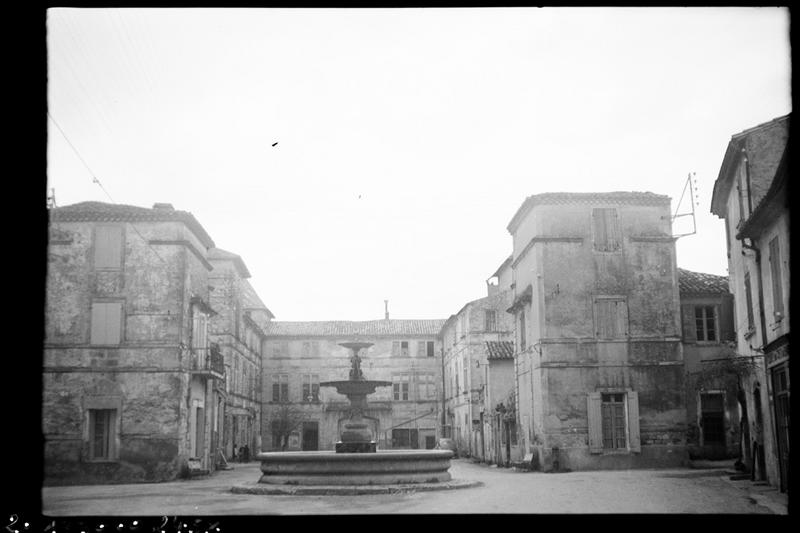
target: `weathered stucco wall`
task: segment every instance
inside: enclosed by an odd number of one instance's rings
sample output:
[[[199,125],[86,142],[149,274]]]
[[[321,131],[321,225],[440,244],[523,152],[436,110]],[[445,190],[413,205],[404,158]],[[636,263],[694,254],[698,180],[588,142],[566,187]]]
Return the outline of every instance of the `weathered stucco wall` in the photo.
[[[43,390],[43,429],[45,436],[45,484],[136,482],[174,479],[185,467],[189,452],[188,425],[188,354],[179,344],[188,344],[190,338],[188,318],[189,291],[207,298],[207,267],[180,242],[190,241],[202,257],[206,250],[200,242],[181,222],[158,222],[117,223],[81,222],[59,222],[51,224],[48,263]],[[92,408],[113,408],[118,410],[115,440],[115,455],[112,460],[103,462],[89,460],[88,410]],[[121,342],[113,346],[91,346],[90,342],[92,301],[97,300],[122,302]],[[121,227],[123,231],[122,262],[119,269],[96,269],[94,265],[94,240],[97,225]]]

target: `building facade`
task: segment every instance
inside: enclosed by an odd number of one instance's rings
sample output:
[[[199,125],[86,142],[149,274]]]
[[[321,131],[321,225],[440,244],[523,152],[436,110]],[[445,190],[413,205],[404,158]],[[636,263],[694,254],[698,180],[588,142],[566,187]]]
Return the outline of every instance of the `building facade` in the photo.
[[[787,168],[787,148],[790,126],[790,114],[735,134],[730,140],[714,187],[711,212],[725,220],[730,283],[735,302],[736,353],[740,361],[752,361],[752,370],[744,377],[746,392],[743,430],[749,446],[746,450],[747,465],[755,479],[765,480],[784,491],[788,491],[790,414],[789,337],[790,244],[788,200],[786,192]]]
[[[621,192],[613,193],[548,193],[528,197],[507,226],[513,238],[513,304],[508,308],[515,320],[518,437],[526,460],[546,470],[620,468],[682,465],[686,459],[686,432],[685,393],[677,267],[669,198],[651,193]]]
[[[348,380],[352,351],[339,343],[356,341],[374,343],[371,347],[360,351],[361,368],[366,379],[392,382],[392,386],[380,387],[368,399],[368,408],[363,415],[370,421],[379,449],[427,449],[436,446],[437,428],[441,406],[441,368],[439,332],[445,320],[399,320],[387,319],[370,321],[272,322],[268,325],[263,364],[264,371],[263,384],[262,447],[265,451],[288,450],[333,450],[348,415],[349,401],[332,387],[319,387],[322,381]]]
[[[85,202],[50,210],[46,289],[42,426],[45,442],[45,484],[78,483],[103,483],[168,480],[193,469],[212,470],[211,432],[219,403],[219,382],[225,378],[223,355],[209,340],[208,323],[215,312],[209,304],[209,271],[208,251],[215,243],[190,213],[176,210],[169,204],[157,204],[151,209],[124,205]]]
[[[217,313],[211,320],[210,338],[218,345],[224,357],[227,379],[219,384],[222,394],[213,429],[213,450],[217,462],[223,462],[220,455],[227,461],[232,460],[246,444],[252,456],[261,448],[262,355],[266,335],[264,330],[274,316],[258,296],[248,280],[251,276],[244,262],[240,256],[218,248],[212,248],[207,256],[214,269],[209,275],[210,303]]]
[[[494,463],[509,463],[510,446],[517,448],[515,420],[506,407],[514,392],[513,351],[513,321],[505,311],[511,303],[512,294],[510,286],[510,260],[506,260],[487,283],[487,296],[468,303],[458,312],[447,320],[441,330],[444,400],[443,435],[454,440],[459,454]]]
[[[742,440],[740,410],[745,406],[739,402],[745,395],[740,373],[735,361],[735,350],[730,347],[735,341],[733,322],[733,297],[729,290],[728,277],[679,269],[679,282],[682,324],[682,336],[686,381],[687,442],[690,459],[716,459],[741,457],[745,446]]]

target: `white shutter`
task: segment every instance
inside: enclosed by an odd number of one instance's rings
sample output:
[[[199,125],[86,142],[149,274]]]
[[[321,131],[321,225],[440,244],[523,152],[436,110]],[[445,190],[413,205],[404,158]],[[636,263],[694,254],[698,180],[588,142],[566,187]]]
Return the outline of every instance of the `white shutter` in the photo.
[[[626,395],[627,400],[628,422],[629,441],[630,451],[640,453],[641,451],[640,436],[639,419],[638,396],[638,392],[634,391],[629,391]]]
[[[121,340],[121,308],[122,304],[117,302],[110,303],[93,303],[91,310],[91,321],[90,344],[102,345],[113,344],[119,344]]]
[[[105,311],[104,304],[94,303],[91,309],[91,323],[90,344],[105,344]]]
[[[98,226],[95,230],[95,268],[119,268],[121,265],[122,228],[114,226]]]
[[[426,355],[426,345],[425,341],[418,341],[418,345],[417,356],[420,357],[425,357]]]
[[[392,346],[392,355],[395,356],[399,356],[400,354],[400,341],[393,341]]]
[[[119,344],[121,341],[121,303],[110,303],[106,305],[106,344]]]
[[[589,448],[590,453],[602,453],[603,449],[602,423],[601,404],[601,393],[597,392],[588,393],[587,402],[587,414],[588,426]]]

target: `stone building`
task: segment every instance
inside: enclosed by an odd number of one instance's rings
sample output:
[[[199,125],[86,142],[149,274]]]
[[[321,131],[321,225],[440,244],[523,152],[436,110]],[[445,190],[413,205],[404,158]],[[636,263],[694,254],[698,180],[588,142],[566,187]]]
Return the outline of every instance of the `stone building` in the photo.
[[[208,324],[215,311],[209,306],[209,271],[208,251],[215,243],[190,213],[173,209],[170,204],[156,204],[150,209],[126,205],[85,202],[50,210],[43,369],[43,429],[45,449],[44,483],[102,483],[169,480],[194,468],[208,471],[214,467],[210,444],[219,402],[217,382],[224,379],[225,371],[222,354],[209,340]]]
[[[736,353],[740,362],[752,362],[752,371],[744,375],[746,419],[743,429],[749,446],[745,449],[746,461],[755,479],[766,480],[784,491],[788,490],[790,432],[789,427],[789,338],[790,244],[788,199],[786,195],[788,155],[787,145],[790,131],[790,114],[733,135],[728,144],[714,188],[710,211],[725,220],[730,282],[735,304]]]
[[[733,297],[729,290],[727,277],[678,269],[682,325],[683,354],[686,373],[686,390],[687,442],[690,459],[715,459],[739,457],[742,452],[739,399],[745,394],[733,359],[736,352],[729,346],[735,340],[733,324]]]
[[[547,193],[527,197],[507,227],[513,238],[513,303],[509,309],[515,320],[518,437],[527,460],[546,470],[624,468],[681,465],[686,459],[686,412],[677,267],[669,198],[651,193],[617,192],[609,193]]]
[[[213,247],[208,254],[208,259],[214,269],[209,275],[210,303],[217,313],[211,320],[210,337],[219,347],[224,357],[227,379],[218,385],[223,388],[217,418],[214,422],[214,457],[219,461],[218,448],[227,460],[231,460],[242,446],[247,445],[252,456],[260,450],[262,383],[262,361],[263,345],[266,339],[265,329],[274,316],[258,296],[248,280],[251,276],[241,256]]]
[[[505,311],[511,303],[510,259],[505,261],[487,283],[487,296],[465,304],[461,310],[446,321],[441,331],[445,396],[445,411],[443,435],[454,439],[459,454],[494,463],[507,463],[511,444],[516,447],[516,431],[513,418],[504,416],[509,399],[513,398],[514,386],[513,351],[513,320]]]
[[[357,341],[374,343],[367,349],[361,350],[361,368],[366,379],[389,381],[393,386],[379,387],[368,399],[368,408],[364,415],[370,421],[379,449],[432,448],[436,445],[437,425],[440,415],[441,372],[440,343],[437,337],[444,320],[391,320],[387,318],[383,320],[363,321],[270,322],[266,328],[267,338],[263,360],[264,376],[262,431],[264,450],[333,450],[350,403],[333,388],[319,386],[321,382],[348,379],[352,351],[338,343]],[[281,428],[288,428],[286,436]]]

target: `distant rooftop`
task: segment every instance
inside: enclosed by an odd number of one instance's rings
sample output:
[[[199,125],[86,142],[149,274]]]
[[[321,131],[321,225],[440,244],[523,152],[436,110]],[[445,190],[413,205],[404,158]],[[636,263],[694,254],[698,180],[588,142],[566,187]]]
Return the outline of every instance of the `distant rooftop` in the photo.
[[[214,248],[214,242],[202,226],[190,212],[175,210],[171,204],[156,203],[152,209],[129,205],[87,201],[60,207],[53,208],[48,211],[50,222],[182,222],[196,235],[206,248]]]
[[[311,321],[305,322],[283,321],[271,321],[265,332],[270,336],[282,336],[305,337],[317,336],[328,337],[408,336],[414,335],[427,336],[437,336],[444,323],[445,319],[382,319],[384,320],[361,321]]]
[[[729,293],[729,282],[728,277],[704,273],[694,272],[678,268],[679,288],[681,294],[703,293],[704,294],[725,294]]]
[[[595,203],[599,204],[608,203],[638,205],[669,205],[670,199],[668,195],[661,195],[650,192],[624,191],[617,191],[613,192],[588,192],[584,193],[560,192],[554,192],[544,193],[528,196],[512,218],[507,227],[508,232],[513,233],[522,219],[532,207],[538,204]]]

